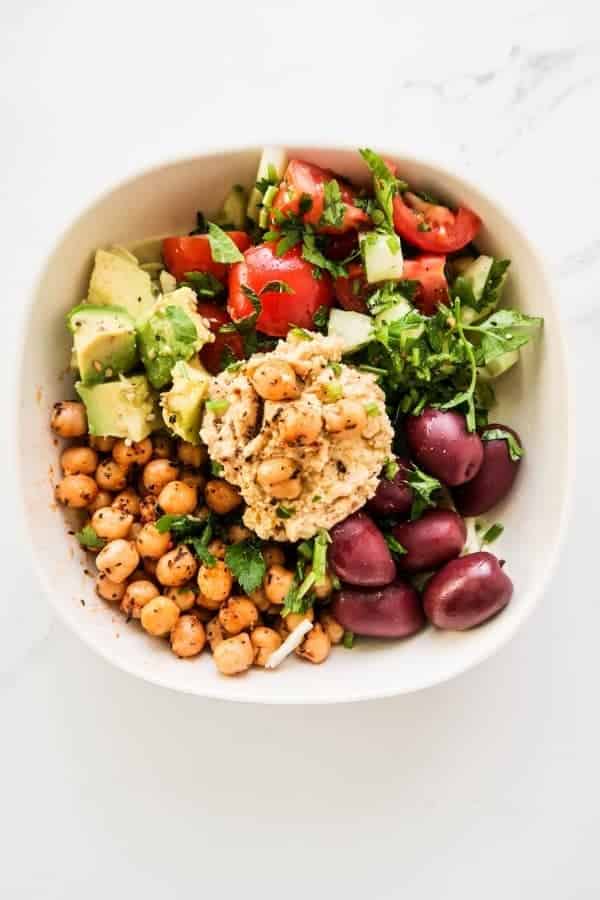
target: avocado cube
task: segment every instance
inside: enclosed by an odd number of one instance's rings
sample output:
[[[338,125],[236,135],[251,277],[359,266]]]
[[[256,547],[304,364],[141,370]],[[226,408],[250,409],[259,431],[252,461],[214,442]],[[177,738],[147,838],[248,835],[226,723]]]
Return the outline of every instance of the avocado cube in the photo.
[[[195,445],[200,443],[199,431],[205,402],[211,377],[199,363],[192,365],[179,360],[175,365],[172,371],[173,384],[170,390],[161,395],[161,403],[163,419],[169,430],[184,440]]]
[[[112,436],[120,438],[128,438],[135,442],[139,442],[161,426],[157,395],[151,388],[145,375],[133,375],[129,377],[122,376],[115,381],[92,385],[77,382],[75,388],[86,408],[89,431],[92,436]]]
[[[81,304],[70,311],[67,317],[67,325],[73,336],[74,362],[83,383],[88,384],[98,383],[129,371],[133,368],[137,361],[136,336],[134,321],[125,310],[115,306],[97,306],[89,304]]]
[[[123,307],[136,322],[148,314],[155,301],[150,275],[139,266],[131,254],[126,254],[118,249],[113,251],[97,250],[95,257],[95,262],[90,281],[88,293],[89,304]]]

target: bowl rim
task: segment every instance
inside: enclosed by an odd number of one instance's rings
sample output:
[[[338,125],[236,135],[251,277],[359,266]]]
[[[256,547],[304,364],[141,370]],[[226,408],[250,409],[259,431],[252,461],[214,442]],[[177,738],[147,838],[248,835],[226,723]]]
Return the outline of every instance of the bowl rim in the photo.
[[[395,685],[351,689],[343,696],[333,693],[310,694],[295,690],[284,696],[272,693],[267,688],[254,692],[251,697],[237,688],[237,678],[227,679],[227,691],[217,691],[197,683],[201,690],[171,684],[169,680],[113,654],[107,645],[80,631],[57,600],[58,588],[52,584],[37,552],[30,517],[26,507],[24,457],[20,450],[19,440],[26,408],[21,400],[25,382],[25,338],[37,292],[50,257],[68,235],[100,203],[123,188],[160,170],[192,163],[203,157],[260,151],[264,146],[301,147],[307,151],[356,152],[358,146],[349,142],[312,141],[305,146],[291,136],[289,141],[265,141],[261,143],[205,143],[194,153],[164,157],[106,185],[100,192],[90,198],[74,219],[67,222],[44,250],[41,261],[28,282],[27,300],[22,309],[16,336],[16,360],[12,398],[16,407],[12,420],[16,422],[12,444],[20,515],[35,573],[58,618],[86,645],[107,662],[124,672],[156,686],[206,699],[275,705],[319,705],[368,701],[415,693],[455,679],[491,658],[514,637],[531,615],[550,584],[564,545],[573,503],[575,422],[573,380],[568,364],[567,344],[563,319],[544,254],[531,239],[519,216],[508,210],[492,189],[474,183],[457,168],[449,168],[433,156],[413,155],[409,151],[378,145],[376,152],[383,156],[400,157],[408,163],[433,169],[441,178],[459,179],[473,196],[480,197],[492,205],[515,229],[526,251],[542,275],[544,292],[558,328],[556,336],[564,382],[564,419],[566,426],[565,477],[563,481],[563,499],[553,545],[542,577],[528,591],[529,602],[522,607],[509,628],[499,634],[491,647],[484,646],[455,671],[434,674],[416,686]]]

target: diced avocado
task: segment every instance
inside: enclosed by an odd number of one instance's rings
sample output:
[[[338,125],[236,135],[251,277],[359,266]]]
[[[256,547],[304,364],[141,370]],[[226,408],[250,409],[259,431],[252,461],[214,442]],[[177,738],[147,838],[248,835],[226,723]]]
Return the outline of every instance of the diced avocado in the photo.
[[[360,236],[360,248],[366,271],[367,281],[371,284],[391,280],[401,280],[403,273],[403,257],[400,239],[393,233],[373,231]]]
[[[130,439],[135,442],[142,440],[162,425],[159,412],[157,395],[149,386],[147,378],[143,375],[133,375],[129,377],[121,376],[118,380],[94,385],[86,385],[78,381],[75,387],[86,408],[90,435],[95,436],[111,436]]]
[[[519,358],[519,350],[508,351],[493,359],[485,366],[478,369],[479,374],[485,379],[495,379],[502,375],[518,362]]]
[[[270,147],[266,147],[263,151],[259,164],[256,178],[256,182],[265,179],[271,182],[271,184],[277,184],[282,180],[287,166],[287,154],[282,148]],[[263,193],[254,186],[251,191],[247,209],[247,217],[256,222],[258,221],[261,207],[263,202]]]
[[[349,353],[354,352],[369,343],[372,338],[373,319],[369,316],[361,313],[333,308],[330,314],[328,326],[328,335],[340,337],[344,340],[343,353]]]
[[[221,226],[232,226],[234,229],[244,231],[246,227],[246,212],[248,201],[248,196],[244,187],[238,184],[232,187],[224,201],[223,207],[216,220],[216,223]]]
[[[173,385],[169,391],[161,394],[161,403],[163,419],[169,430],[182,439],[196,445],[200,443],[199,431],[204,407],[204,401],[207,395],[210,381],[210,376],[199,363],[191,364],[179,360],[175,365],[172,371]]]
[[[73,336],[75,368],[79,370],[81,380],[86,384],[98,383],[131,370],[137,361],[136,334],[133,320],[126,311],[115,306],[97,306],[90,304],[82,304],[71,310],[67,317],[67,325]]]
[[[196,311],[196,295],[189,287],[181,287],[172,292],[165,294],[155,302],[148,316],[138,324],[138,336],[140,355],[150,381],[155,388],[162,388],[171,381],[171,372],[176,362],[180,360],[186,361],[206,343],[213,339],[201,316]]]
[[[120,252],[97,250],[88,293],[88,302],[95,305],[106,306],[118,306],[125,309],[136,322],[148,313],[155,301],[150,275]]]

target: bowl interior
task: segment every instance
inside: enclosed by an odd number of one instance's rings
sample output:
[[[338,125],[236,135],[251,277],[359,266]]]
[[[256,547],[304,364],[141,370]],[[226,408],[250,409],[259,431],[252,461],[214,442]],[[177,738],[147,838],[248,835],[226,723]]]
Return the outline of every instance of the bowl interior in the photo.
[[[545,318],[544,338],[522,352],[522,364],[502,379],[492,419],[508,423],[519,431],[527,451],[516,486],[507,501],[494,512],[494,520],[504,523],[505,533],[493,548],[503,559],[516,587],[513,601],[499,617],[468,633],[443,633],[429,629],[404,642],[359,641],[352,651],[337,649],[320,668],[291,658],[275,673],[256,669],[236,680],[219,676],[207,654],[190,661],[179,661],[163,642],[148,638],[134,622],[127,626],[119,613],[95,596],[93,578],[85,570],[85,556],[67,530],[64,513],[52,501],[60,448],[47,426],[52,403],[71,396],[71,378],[66,372],[69,358],[69,339],[64,323],[64,313],[84,296],[95,248],[112,244],[127,244],[143,237],[190,231],[197,208],[214,215],[231,183],[252,184],[260,150],[248,149],[197,157],[152,170],[115,188],[84,213],[59,242],[35,288],[24,337],[18,438],[26,516],[35,559],[44,585],[61,617],[92,647],[124,670],[165,686],[205,696],[263,702],[339,702],[409,692],[447,679],[484,659],[513,634],[540,597],[558,547],[564,517],[568,478],[568,403],[564,355],[559,324],[546,276],[526,238],[496,204],[463,180],[432,165],[390,153],[402,176],[418,187],[428,188],[453,203],[463,202],[477,211],[486,225],[478,242],[480,250],[512,260],[506,301]],[[289,148],[290,154],[330,168],[359,182],[366,182],[365,168],[356,152],[342,149]]]

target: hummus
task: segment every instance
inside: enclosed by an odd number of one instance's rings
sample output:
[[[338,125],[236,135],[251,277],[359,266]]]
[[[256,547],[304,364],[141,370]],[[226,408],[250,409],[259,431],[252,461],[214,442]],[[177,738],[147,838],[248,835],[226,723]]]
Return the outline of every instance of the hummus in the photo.
[[[223,371],[213,380],[210,391],[211,400],[222,401],[206,409],[200,434],[207,446],[211,459],[223,465],[223,478],[239,488],[247,505],[243,519],[245,524],[262,538],[293,542],[311,537],[321,528],[328,529],[360,508],[375,493],[382,467],[391,453],[393,431],[385,409],[385,397],[374,376],[340,362],[343,344],[340,338],[292,330],[285,341],[280,341],[275,350],[267,354],[255,354],[238,368]],[[266,360],[282,360],[290,364],[297,376],[298,396],[291,400],[263,400],[252,384],[253,372]],[[256,479],[259,466],[266,461],[293,461],[295,477],[301,485],[299,496],[288,500],[278,500]],[[286,425],[291,412],[323,424],[310,442],[291,439]],[[330,425],[333,416],[343,408],[344,401],[351,401],[362,418],[360,426],[333,431]]]

